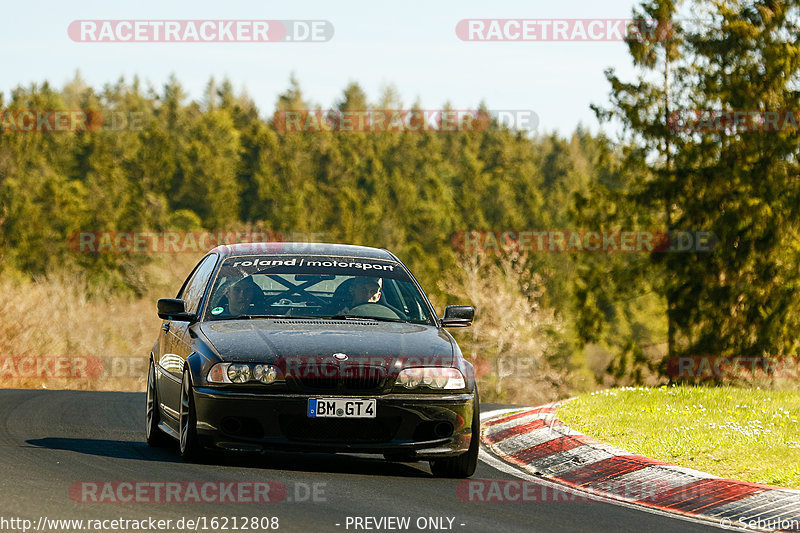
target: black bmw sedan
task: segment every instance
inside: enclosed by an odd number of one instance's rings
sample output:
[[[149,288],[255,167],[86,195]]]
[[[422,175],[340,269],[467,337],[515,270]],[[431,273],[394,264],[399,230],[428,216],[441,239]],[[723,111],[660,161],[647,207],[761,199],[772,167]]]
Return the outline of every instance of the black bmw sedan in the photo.
[[[174,299],[158,300],[158,313],[163,325],[151,354],[147,390],[146,435],[149,445],[161,445],[176,439],[183,458],[198,459],[210,450],[251,451],[275,450],[374,453],[396,461],[428,460],[435,475],[453,477],[472,476],[477,464],[479,436],[479,401],[472,366],[464,360],[455,339],[443,328],[470,326],[474,312],[471,306],[448,306],[440,319],[415,279],[398,258],[386,250],[346,245],[295,243],[230,244],[213,249],[197,264]]]

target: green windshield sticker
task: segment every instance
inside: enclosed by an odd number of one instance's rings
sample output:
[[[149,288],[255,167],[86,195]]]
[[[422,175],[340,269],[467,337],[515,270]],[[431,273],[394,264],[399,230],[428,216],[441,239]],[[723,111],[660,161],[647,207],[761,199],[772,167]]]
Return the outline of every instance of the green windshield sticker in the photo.
[[[221,314],[224,310],[224,308],[222,307],[216,307],[211,310],[211,314],[216,315]]]

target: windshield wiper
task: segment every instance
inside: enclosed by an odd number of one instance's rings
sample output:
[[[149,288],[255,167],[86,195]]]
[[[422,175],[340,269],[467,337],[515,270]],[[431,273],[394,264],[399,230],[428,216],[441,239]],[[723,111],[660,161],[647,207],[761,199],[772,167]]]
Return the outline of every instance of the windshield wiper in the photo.
[[[404,323],[408,321],[399,318],[377,317],[371,317],[343,314],[324,316],[292,315],[263,315],[251,314],[249,315],[243,315],[220,317],[214,317],[211,321],[238,320],[261,319],[279,319],[312,320],[343,320],[366,321],[379,321]]]
[[[347,320],[352,320],[375,321],[400,322],[406,322],[408,321],[398,318],[381,317],[365,316],[355,315],[341,314],[336,315],[316,317],[321,319],[340,320],[340,319]]]
[[[264,318],[269,319],[306,319],[312,317],[298,316],[276,315],[265,315],[252,314],[248,315],[242,315],[223,317],[216,317],[212,320],[235,320],[256,319],[260,319]]]

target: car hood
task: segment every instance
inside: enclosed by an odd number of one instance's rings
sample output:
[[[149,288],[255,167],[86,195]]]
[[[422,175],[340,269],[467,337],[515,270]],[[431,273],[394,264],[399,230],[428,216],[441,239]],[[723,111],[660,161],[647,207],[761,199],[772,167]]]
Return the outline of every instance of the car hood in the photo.
[[[199,328],[224,361],[275,363],[288,358],[316,359],[332,357],[335,353],[346,354],[349,360],[383,360],[382,366],[391,360],[392,366],[453,366],[455,353],[452,336],[434,326],[404,323],[355,321],[254,319],[248,320],[213,321],[202,323]]]

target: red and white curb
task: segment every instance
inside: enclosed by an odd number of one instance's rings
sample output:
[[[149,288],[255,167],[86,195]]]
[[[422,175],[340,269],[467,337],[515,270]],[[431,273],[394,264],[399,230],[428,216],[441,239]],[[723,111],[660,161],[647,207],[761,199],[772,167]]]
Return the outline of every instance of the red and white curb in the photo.
[[[481,437],[483,451],[523,472],[553,481],[604,499],[645,507],[651,510],[678,514],[685,517],[710,520],[726,528],[756,531],[800,531],[800,491],[721,478],[702,472],[639,456],[601,442],[571,429],[554,416],[559,402],[534,408],[508,409],[483,413]]]

